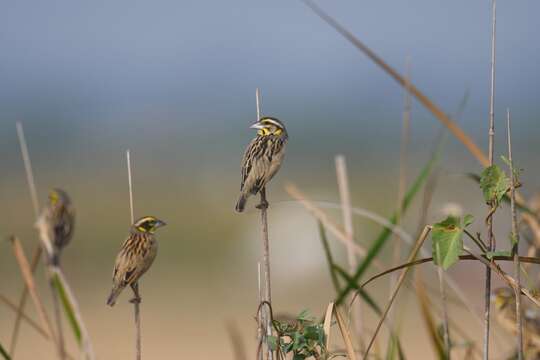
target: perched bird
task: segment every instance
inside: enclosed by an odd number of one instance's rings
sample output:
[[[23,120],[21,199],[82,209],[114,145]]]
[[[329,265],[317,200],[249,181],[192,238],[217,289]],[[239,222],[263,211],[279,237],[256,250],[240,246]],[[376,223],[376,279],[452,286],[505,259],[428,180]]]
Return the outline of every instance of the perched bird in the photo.
[[[522,320],[524,332],[524,340],[526,359],[538,359],[540,356],[540,310],[535,306],[531,306],[529,302],[522,301],[521,305],[522,315]],[[496,319],[501,326],[512,333],[517,333],[516,316],[516,304],[514,290],[508,287],[503,287],[494,290],[492,296],[492,300],[495,306],[496,314]]]
[[[240,195],[236,207],[236,211],[241,212],[244,210],[247,199],[250,195],[255,195],[261,191],[262,199],[261,203],[258,207],[266,207],[264,188],[280,168],[285,152],[285,147],[288,139],[288,135],[284,125],[280,120],[272,117],[264,117],[250,127],[257,130],[257,136],[249,143],[243,156],[241,172],[241,184]]]
[[[132,301],[139,302],[140,298],[138,292],[138,281],[143,274],[150,268],[157,254],[158,245],[154,235],[155,231],[159,228],[166,225],[166,223],[152,216],[145,216],[134,222],[130,229],[130,234],[124,242],[116,259],[113,275],[113,286],[106,304],[113,306],[123,289],[128,285],[134,290],[135,297]]]
[[[52,189],[49,194],[49,200],[48,205],[45,209],[43,215],[48,227],[52,247],[51,261],[53,265],[59,265],[61,251],[70,241],[73,235],[75,220],[75,213],[74,208],[68,195],[66,192],[60,189]]]

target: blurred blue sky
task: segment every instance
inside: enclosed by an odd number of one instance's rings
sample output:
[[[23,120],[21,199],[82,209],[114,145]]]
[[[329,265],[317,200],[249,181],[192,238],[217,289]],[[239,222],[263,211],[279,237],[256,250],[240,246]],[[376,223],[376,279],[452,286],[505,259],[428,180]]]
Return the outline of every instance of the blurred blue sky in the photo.
[[[316,149],[332,155],[341,149],[364,151],[361,144],[383,143],[389,146],[373,148],[372,152],[396,151],[404,92],[397,84],[298,1],[105,1],[83,2],[61,1],[18,1],[4,4],[0,16],[0,122],[6,130],[1,133],[3,160],[20,161],[14,143],[14,120],[23,120],[35,146],[40,146],[41,140],[53,149],[59,144],[76,152],[81,146],[113,152],[129,146],[132,139],[146,139],[156,147],[184,143],[186,156],[212,151],[237,156],[250,134],[244,126],[254,119],[254,89],[261,86],[263,94],[263,112],[282,118],[287,124],[295,144],[307,151],[315,139],[324,139]],[[410,57],[413,82],[450,113],[455,112],[465,92],[470,91],[470,98],[463,120],[464,126],[481,145],[485,147],[489,85],[490,37],[490,2],[465,0],[447,1],[417,0],[403,1],[320,1],[319,4],[398,70],[404,71],[406,58]],[[497,112],[498,130],[502,130],[505,107],[512,107],[515,132],[527,146],[534,145],[540,133],[536,125],[540,110],[538,85],[539,79],[540,47],[535,45],[540,34],[539,1],[531,0],[516,2],[498,2],[497,80]],[[439,124],[415,103],[412,129],[431,138]]]

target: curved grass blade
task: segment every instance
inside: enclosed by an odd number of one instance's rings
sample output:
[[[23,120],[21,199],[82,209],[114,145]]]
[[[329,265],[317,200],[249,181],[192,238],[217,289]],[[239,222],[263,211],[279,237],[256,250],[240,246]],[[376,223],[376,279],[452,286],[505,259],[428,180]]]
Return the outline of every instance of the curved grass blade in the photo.
[[[0,354],[4,359],[5,360],[11,360],[11,358],[5,349],[0,342]]]

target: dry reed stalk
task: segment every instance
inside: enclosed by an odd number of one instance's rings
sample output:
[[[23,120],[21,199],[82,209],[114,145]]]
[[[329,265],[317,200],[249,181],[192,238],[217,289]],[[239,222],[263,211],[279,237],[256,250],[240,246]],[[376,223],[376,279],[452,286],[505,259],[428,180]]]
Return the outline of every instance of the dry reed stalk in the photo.
[[[18,263],[25,283],[38,314],[42,326],[50,338],[54,340],[53,343],[58,344],[48,316],[42,301],[38,294],[37,289],[30,265],[25,254],[21,244],[18,238],[13,235],[10,239],[13,249],[14,254]]]
[[[495,133],[494,122],[495,81],[495,54],[496,32],[496,1],[492,0],[492,21],[491,44],[491,84],[490,103],[489,126],[488,134],[489,146],[488,154],[489,166],[493,166],[494,148],[494,137]],[[490,327],[490,313],[491,305],[490,301],[491,295],[491,267],[486,268],[484,302],[484,325],[483,356],[484,360],[489,360]],[[490,200],[488,214],[486,221],[487,225],[489,251],[495,251],[496,247],[493,231],[493,215],[497,206],[496,202]]]
[[[142,339],[141,329],[140,310],[140,306],[141,298],[138,289],[138,284],[135,284],[134,291],[134,298],[132,302],[134,307],[134,317],[136,337],[135,348],[135,354],[136,360],[140,360],[142,355],[141,347]],[[132,173],[130,150],[128,149],[126,152],[126,159],[128,174],[128,186],[129,194],[130,214],[131,224],[135,223],[134,222],[134,215],[133,196]]]
[[[268,221],[267,216],[268,202],[266,196],[266,187],[263,187],[260,191],[260,205],[257,207],[260,209],[262,250],[263,252],[264,286],[264,296],[263,301],[267,302],[271,307],[271,276],[270,255],[270,251],[268,231]],[[270,317],[265,307],[262,314],[266,329],[266,336],[272,336],[272,326]],[[261,119],[262,114],[261,107],[261,100],[260,89],[256,88],[256,100],[257,122]],[[270,348],[268,348],[267,355],[267,359],[272,360],[273,354]]]
[[[348,242],[346,246],[349,269],[350,273],[355,273],[357,266],[357,259],[352,246],[354,243],[354,231],[352,210],[351,199],[346,160],[342,154],[335,157],[335,161],[337,180],[341,203],[344,228],[345,234]],[[351,314],[354,327],[353,328],[356,332],[358,343],[361,349],[364,349],[362,311],[361,302],[358,302],[354,305],[356,309],[350,309],[350,314]]]
[[[367,359],[371,348],[389,311],[396,297],[398,292],[401,287],[410,268],[411,267],[404,268],[399,277],[394,290],[384,310],[373,335],[364,354],[364,359]],[[417,254],[420,250],[425,240],[429,234],[431,230],[431,226],[425,226],[424,229],[417,240],[414,247],[409,255],[408,262],[412,261],[416,258]],[[363,287],[364,285],[360,286]]]

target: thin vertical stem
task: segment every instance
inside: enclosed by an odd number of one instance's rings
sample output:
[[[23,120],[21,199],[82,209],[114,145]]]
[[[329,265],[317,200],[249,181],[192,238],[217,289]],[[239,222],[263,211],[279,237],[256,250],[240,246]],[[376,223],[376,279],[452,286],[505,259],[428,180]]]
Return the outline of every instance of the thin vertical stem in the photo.
[[[140,297],[137,282],[132,288],[135,296],[132,302],[134,306],[134,314],[136,337],[136,342],[135,346],[136,354],[136,359],[139,360],[141,359],[141,332],[140,309],[140,303],[141,299]],[[129,202],[130,200],[130,212],[131,224],[135,223],[134,222],[134,214],[133,195],[132,176],[132,172],[130,150],[126,150],[126,158],[128,174]]]
[[[131,224],[135,223],[134,222],[134,213],[133,194],[132,177],[131,164],[131,160],[130,151],[129,148],[126,152],[126,156],[128,173],[128,178],[129,196],[130,210],[130,214]]]
[[[22,123],[18,122],[17,121],[16,126],[20,147],[21,152],[23,160],[28,184],[32,203],[35,217],[37,219],[39,216],[39,203],[38,198],[31,162],[27,145],[24,134]]]
[[[259,207],[261,214],[262,240],[263,254],[264,282],[264,301],[271,305],[271,287],[270,264],[270,255],[269,244],[268,229],[267,214],[268,202],[266,196],[266,189],[264,186],[260,191],[260,203]],[[265,310],[263,314],[263,321],[265,322],[266,332],[266,336],[272,336],[272,329],[271,318],[268,310]],[[256,88],[256,95],[257,121],[259,121],[262,113],[261,108],[261,102],[260,89]],[[273,356],[272,351],[268,348],[267,358],[272,360]],[[266,305],[263,309],[267,309]]]
[[[507,134],[508,156],[511,178],[510,192],[511,204],[512,228],[512,241],[513,239],[512,249],[514,265],[514,274],[517,285],[514,289],[516,301],[516,325],[518,332],[516,340],[517,341],[518,359],[523,360],[523,330],[521,304],[521,284],[520,280],[521,276],[521,268],[519,256],[519,234],[518,225],[515,196],[516,182],[516,178],[514,171],[512,152],[510,114],[510,110],[507,108]]]
[[[489,165],[493,166],[494,148],[494,137],[495,133],[494,120],[495,83],[495,54],[496,32],[496,0],[492,0],[492,14],[491,49],[491,86],[490,99],[489,130],[488,134],[489,144],[488,155],[489,161]],[[491,270],[488,266],[486,269],[485,289],[484,298],[485,303],[484,312],[484,329],[483,352],[483,360],[489,360],[490,326],[490,313],[491,281]],[[496,247],[493,234],[493,208],[497,205],[493,202],[489,203],[490,208],[489,215],[487,219],[487,225],[489,249],[491,251],[495,251]]]
[[[257,314],[258,334],[258,340],[259,344],[261,344],[263,340],[264,337],[263,332],[264,334],[265,325],[263,319],[262,313],[260,310]],[[258,304],[261,304],[263,300],[263,296],[261,276],[261,265],[260,260],[257,264],[257,269],[258,291]],[[258,356],[258,360],[262,360],[263,358],[263,353],[262,351],[258,351],[257,356]]]

